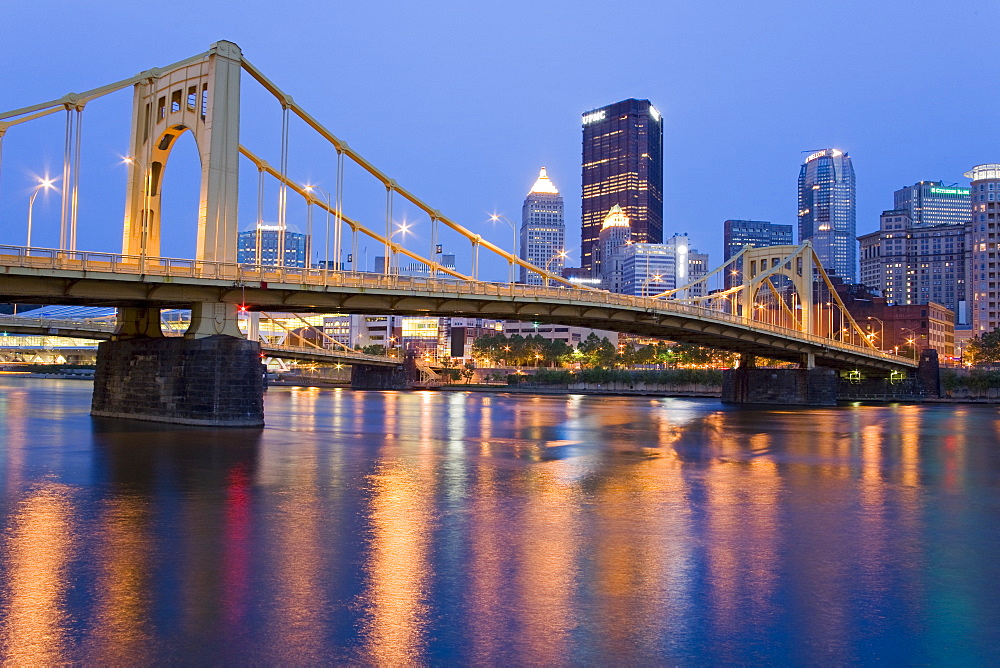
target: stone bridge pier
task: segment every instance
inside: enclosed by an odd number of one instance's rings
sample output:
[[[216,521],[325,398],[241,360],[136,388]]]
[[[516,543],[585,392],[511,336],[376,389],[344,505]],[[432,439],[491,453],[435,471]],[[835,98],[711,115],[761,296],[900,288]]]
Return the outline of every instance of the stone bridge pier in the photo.
[[[814,366],[813,355],[804,356],[799,368],[757,368],[755,357],[743,354],[737,368],[723,372],[722,403],[733,404],[770,406],[777,405],[832,406],[837,404],[838,373],[833,369]]]
[[[112,339],[99,344],[91,414],[95,416],[221,427],[259,427],[264,425],[263,410],[264,372],[258,342],[244,339],[237,325],[237,306],[224,303],[193,304],[191,323],[183,338],[162,336],[159,308],[119,308],[117,329]]]

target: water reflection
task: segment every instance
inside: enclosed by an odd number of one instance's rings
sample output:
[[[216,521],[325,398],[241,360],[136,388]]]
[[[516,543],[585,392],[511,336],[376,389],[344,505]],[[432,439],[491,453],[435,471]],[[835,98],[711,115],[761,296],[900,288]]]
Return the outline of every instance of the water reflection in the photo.
[[[10,529],[5,538],[2,551],[4,566],[3,604],[0,608],[0,646],[7,661],[19,665],[51,665],[68,663],[70,654],[70,626],[73,612],[67,606],[67,594],[72,585],[67,570],[74,551],[71,490],[64,485],[44,483],[30,490],[18,504],[8,522]]]
[[[1000,576],[996,522],[1000,506],[997,410],[987,407],[868,406],[774,411],[731,410],[711,401],[573,396],[517,396],[427,392],[393,393],[272,389],[267,396],[268,427],[263,430],[208,430],[89,419],[83,385],[0,380],[0,417],[3,421],[0,503],[0,647],[5,663],[223,663],[485,664],[862,663],[986,663],[1000,651],[1000,606],[988,585]]]

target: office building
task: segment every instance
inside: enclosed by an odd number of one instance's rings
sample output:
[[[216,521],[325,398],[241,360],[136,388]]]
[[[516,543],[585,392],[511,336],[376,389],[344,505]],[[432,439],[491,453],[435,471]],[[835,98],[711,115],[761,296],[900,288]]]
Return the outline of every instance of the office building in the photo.
[[[831,148],[817,151],[808,156],[801,167],[798,183],[798,215],[799,243],[810,240],[817,255],[826,271],[841,278],[846,283],[855,283],[857,261],[855,176],[851,160],[848,154],[837,149]]]
[[[966,226],[951,224],[929,225],[918,226],[911,217],[909,209],[895,209],[882,212],[879,230],[859,237],[861,278],[861,283],[879,290],[889,305],[917,305],[935,302],[954,312],[958,323],[968,322],[966,290]]]
[[[691,248],[688,235],[683,233],[674,235],[661,244],[629,244],[622,250],[622,271],[620,292],[637,296],[653,296],[668,290],[684,287],[693,281],[706,275],[708,271],[708,255]],[[686,290],[682,297],[702,296],[708,292],[702,284]]]
[[[622,267],[625,248],[632,243],[630,220],[621,207],[616,204],[610,210],[604,218],[598,237],[598,244],[594,251],[594,275],[601,279],[602,288],[614,292],[622,292]]]
[[[242,264],[272,266],[307,267],[310,251],[310,241],[307,235],[285,229],[283,246],[284,262],[279,262],[281,234],[279,225],[264,224],[254,229],[238,233],[238,250],[237,261]],[[258,254],[258,238],[260,250]]]
[[[972,210],[972,219],[968,231],[967,245],[969,249],[968,293],[970,298],[972,331],[977,336],[991,332],[1000,326],[1000,275],[998,271],[998,241],[1000,237],[1000,164],[983,164],[975,167],[964,175],[972,180],[970,185]]]
[[[699,253],[697,250],[691,249],[688,254],[688,271],[687,282],[691,283],[705,277],[709,272],[709,255],[706,253]],[[687,291],[686,297],[696,297],[707,296],[708,292],[708,287],[705,281],[692,285]]]
[[[524,201],[522,209],[522,221],[520,229],[520,258],[538,267],[559,275],[564,265],[565,238],[564,207],[563,199],[555,186],[547,175],[546,168],[542,167],[538,177]],[[532,285],[540,285],[544,282],[540,275],[520,267],[520,282]]]
[[[662,121],[659,113],[648,100],[630,99],[589,111],[582,116],[583,137],[582,160],[582,229],[581,266],[597,274],[594,255],[605,216],[613,206],[619,206],[630,220],[633,239],[636,243],[661,243],[663,230]]]
[[[766,221],[738,220],[725,220],[724,225],[724,261],[727,261],[746,247],[762,247],[780,245],[789,245],[793,244],[792,226],[771,223]]]
[[[627,245],[622,255],[621,285],[617,292],[638,296],[652,296],[677,287],[677,277],[678,258],[675,247],[667,244],[640,244]]]
[[[913,227],[917,228],[948,224],[957,225],[965,225],[971,220],[971,202],[970,189],[953,184],[946,184],[941,181],[921,181],[913,185],[895,190],[893,210],[907,210]]]

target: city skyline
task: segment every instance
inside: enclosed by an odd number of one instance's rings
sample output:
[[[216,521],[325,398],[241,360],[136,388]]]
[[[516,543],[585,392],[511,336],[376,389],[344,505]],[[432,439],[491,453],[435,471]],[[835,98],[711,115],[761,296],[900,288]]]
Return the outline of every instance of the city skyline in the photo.
[[[579,114],[611,101],[639,96],[653,100],[664,119],[664,232],[689,231],[696,246],[722,258],[722,221],[747,218],[791,225],[795,217],[794,173],[806,149],[831,145],[852,153],[858,174],[858,233],[876,230],[889,193],[925,178],[959,183],[969,166],[994,161],[1000,130],[978,122],[978,109],[990,106],[994,91],[975,91],[953,75],[955,64],[967,58],[1000,9],[989,2],[970,2],[959,12],[930,16],[898,1],[864,7],[868,20],[859,25],[849,5],[809,8],[789,3],[768,9],[734,6],[722,11],[676,4],[652,8],[648,19],[662,40],[632,68],[578,55],[579,36],[598,29],[601,21],[583,5],[560,3],[530,9],[536,19],[525,29],[518,5],[448,13],[444,24],[415,7],[401,6],[384,21],[384,3],[350,10],[317,8],[309,24],[276,15],[266,28],[209,4],[199,21],[164,40],[153,40],[126,58],[113,57],[104,34],[130,34],[143,12],[124,3],[110,3],[100,12],[68,7],[45,20],[46,41],[9,29],[0,47],[5,62],[31,63],[30,68],[10,68],[0,104],[6,110],[114,80],[197,53],[221,37],[237,42],[258,67],[282,81],[285,89],[348,142],[402,183],[444,212],[506,248],[509,230],[485,222],[493,211],[513,217],[540,164],[558,176],[570,227],[580,218]],[[121,244],[107,217],[121,218],[125,183],[120,160],[129,140],[118,119],[100,120],[88,110],[83,139],[85,159],[100,160],[101,169],[83,173],[81,203],[108,202],[107,210],[81,219],[80,236],[102,251]],[[60,119],[54,116],[40,137],[53,139],[25,162],[15,162],[16,152],[37,137],[17,128],[6,133],[0,189],[0,219],[23,222],[33,173],[57,175],[62,153]],[[182,233],[164,240],[167,255],[189,255],[187,218],[196,207],[197,177],[168,172],[165,220],[172,219]],[[885,84],[919,59],[927,104],[902,107],[888,100]],[[862,46],[839,53],[815,51],[808,66],[786,56],[810,48],[816,24]],[[546,73],[545,105],[530,110],[497,101],[517,96],[542,67]],[[820,75],[837,96],[803,114],[802,80]],[[45,244],[57,215],[57,198],[41,194],[35,207],[38,243]],[[329,160],[300,166],[306,178],[330,190]],[[477,37],[471,20],[488,22],[506,40],[502,49]],[[261,127],[281,118],[277,106],[266,106],[245,121]],[[34,16],[28,5],[8,7],[8,27],[25,24]],[[342,39],[328,48],[315,47],[326,25],[341,25]],[[302,128],[292,126],[292,163],[304,157]],[[188,138],[182,138],[172,166],[196,159]],[[253,221],[252,181],[241,204],[241,225]],[[464,114],[441,114],[438,99],[462,100]],[[904,37],[932,27],[937,39],[917,46]],[[388,101],[377,105],[335,104],[349,95]],[[264,157],[276,165],[278,136],[269,135]],[[727,174],[748,186],[718,191]],[[496,280],[504,280],[507,267],[500,263],[487,268]],[[570,231],[567,247],[578,263],[579,243]],[[424,47],[414,51],[409,36],[422,31]],[[129,94],[115,111],[119,118],[128,118]],[[295,33],[295,48],[273,36]]]

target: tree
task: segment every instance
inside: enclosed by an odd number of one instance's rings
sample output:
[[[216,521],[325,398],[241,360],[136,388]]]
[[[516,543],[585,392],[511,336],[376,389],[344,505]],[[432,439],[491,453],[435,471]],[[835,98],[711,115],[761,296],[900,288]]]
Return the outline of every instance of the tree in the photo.
[[[976,365],[983,365],[1000,363],[1000,327],[993,331],[972,338],[966,346],[964,355],[967,362]]]
[[[474,376],[475,371],[475,367],[474,362],[470,361],[465,364],[463,369],[461,373],[465,380],[466,384],[469,384]]]

